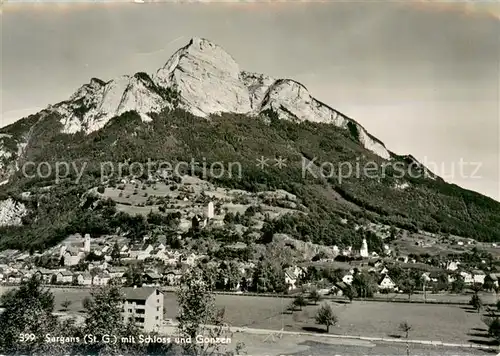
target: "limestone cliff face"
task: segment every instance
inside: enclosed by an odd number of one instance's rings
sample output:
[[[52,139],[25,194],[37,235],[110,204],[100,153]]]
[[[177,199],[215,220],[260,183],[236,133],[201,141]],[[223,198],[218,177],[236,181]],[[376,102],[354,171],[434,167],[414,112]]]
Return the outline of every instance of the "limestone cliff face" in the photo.
[[[230,113],[256,115],[272,110],[281,119],[288,120],[322,122],[345,128],[350,123],[356,127],[357,139],[361,145],[383,158],[390,159],[391,155],[382,142],[367,133],[363,127],[353,120],[315,99],[301,83],[288,79],[277,79],[261,74],[241,70],[237,62],[220,46],[208,40],[194,37],[187,45],[175,52],[165,64],[153,74],[139,73],[131,76],[125,75],[106,82],[96,78],[81,87],[67,100],[49,107],[44,111],[55,112],[59,115],[63,133],[71,134],[82,131],[88,134],[101,129],[114,117],[131,110],[138,112],[144,122],[150,121],[149,113],[157,113],[164,109],[174,107],[171,98],[162,94],[170,90],[180,94],[176,104],[185,110],[199,117],[208,117],[213,114]]]

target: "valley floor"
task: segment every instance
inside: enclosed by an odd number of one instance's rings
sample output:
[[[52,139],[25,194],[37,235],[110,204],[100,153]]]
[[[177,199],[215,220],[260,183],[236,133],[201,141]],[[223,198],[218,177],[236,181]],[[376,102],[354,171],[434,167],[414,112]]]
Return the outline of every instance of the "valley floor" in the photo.
[[[231,327],[245,331],[234,334],[239,338],[247,338],[246,345],[256,348],[253,354],[262,355],[258,348],[273,350],[275,346],[282,350],[276,354],[298,355],[312,354],[319,355],[333,355],[337,352],[343,355],[363,355],[367,354],[400,355],[406,353],[405,342],[384,343],[378,340],[374,342],[359,340],[347,344],[345,339],[331,337],[324,335],[324,327],[316,324],[314,318],[319,305],[310,305],[292,313],[285,311],[293,299],[282,298],[224,295],[216,295],[216,303],[219,308],[225,307],[225,319]],[[340,336],[384,338],[398,339],[404,335],[398,330],[400,322],[407,321],[412,327],[409,339],[433,341],[454,344],[469,344],[477,347],[494,345],[487,334],[486,327],[481,319],[483,314],[470,310],[468,306],[438,304],[375,302],[355,300],[351,303],[326,301],[320,303],[331,303],[339,320],[338,325],[330,328],[330,334]],[[87,289],[53,288],[57,311],[84,318],[82,300],[91,293]],[[165,318],[167,322],[175,320],[178,309],[175,293],[164,293]],[[413,344],[412,348],[420,351],[411,355],[447,355],[443,347]],[[282,340],[275,338],[275,343],[263,343],[267,335],[282,329],[295,335],[284,335]],[[480,349],[463,349],[454,347],[449,355],[472,355],[480,354]],[[72,302],[67,311],[61,311],[61,303],[67,300]],[[293,348],[288,351],[287,346],[289,338],[293,338]],[[0,294],[8,288],[0,286]],[[255,344],[256,338],[262,341]]]

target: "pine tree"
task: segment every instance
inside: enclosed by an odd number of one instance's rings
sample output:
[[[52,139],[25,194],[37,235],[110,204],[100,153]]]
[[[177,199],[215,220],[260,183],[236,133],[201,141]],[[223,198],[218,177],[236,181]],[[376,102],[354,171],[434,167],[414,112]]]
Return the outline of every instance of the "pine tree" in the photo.
[[[317,313],[316,318],[316,323],[321,325],[325,325],[327,329],[327,333],[329,333],[330,326],[336,325],[338,322],[338,318],[334,313],[332,307],[328,304],[324,303],[320,308]]]

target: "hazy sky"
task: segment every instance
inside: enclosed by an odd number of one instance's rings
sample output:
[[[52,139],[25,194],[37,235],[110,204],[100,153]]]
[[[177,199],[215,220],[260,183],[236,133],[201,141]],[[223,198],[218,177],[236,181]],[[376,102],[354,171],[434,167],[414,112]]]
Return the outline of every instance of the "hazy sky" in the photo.
[[[92,77],[108,80],[120,75],[144,71],[151,73],[164,64],[172,53],[194,36],[207,38],[219,44],[232,54],[243,69],[295,79],[303,83],[315,97],[358,121],[396,153],[411,153],[447,180],[500,200],[499,94],[500,80],[500,20],[492,16],[477,15],[430,5],[406,5],[386,2],[354,3],[335,3],[285,4],[166,4],[46,5],[5,5],[2,16],[1,126],[66,98]],[[471,163],[460,173],[460,160]],[[475,162],[482,164],[473,178]]]

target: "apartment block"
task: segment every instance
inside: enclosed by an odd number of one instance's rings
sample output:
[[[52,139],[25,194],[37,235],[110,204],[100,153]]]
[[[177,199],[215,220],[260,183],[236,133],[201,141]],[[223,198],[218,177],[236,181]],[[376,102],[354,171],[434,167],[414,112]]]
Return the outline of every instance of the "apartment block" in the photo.
[[[152,287],[130,287],[122,289],[125,297],[122,313],[125,322],[130,322],[138,326],[143,331],[148,332],[157,331],[162,324],[163,320],[163,306],[164,298],[163,294],[159,289]]]

